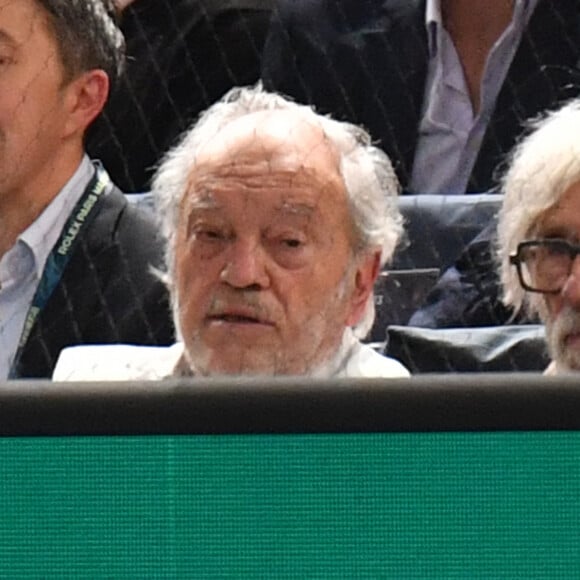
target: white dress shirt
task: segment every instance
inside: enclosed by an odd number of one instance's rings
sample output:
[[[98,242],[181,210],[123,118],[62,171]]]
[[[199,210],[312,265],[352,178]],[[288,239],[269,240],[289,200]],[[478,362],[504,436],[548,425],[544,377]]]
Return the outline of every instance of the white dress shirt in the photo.
[[[452,40],[443,25],[440,0],[426,0],[426,24],[428,37],[429,61],[422,115],[409,189],[412,193],[431,194],[462,194],[466,192],[467,186],[488,125],[494,111],[496,101],[529,20],[539,0],[516,0],[511,23],[496,42],[488,54],[481,82],[479,112],[475,114],[460,60]]]
[[[20,339],[24,322],[33,299],[47,259],[74,207],[82,195],[95,172],[95,168],[87,156],[85,156],[73,176],[41,214],[25,231],[21,233],[13,247],[0,259],[0,380],[7,379]]]

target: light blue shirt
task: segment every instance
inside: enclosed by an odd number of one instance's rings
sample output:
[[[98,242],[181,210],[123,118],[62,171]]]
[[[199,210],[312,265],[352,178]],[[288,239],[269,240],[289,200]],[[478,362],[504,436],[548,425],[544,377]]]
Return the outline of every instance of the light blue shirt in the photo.
[[[460,60],[450,36],[443,26],[440,0],[426,0],[426,22],[430,55],[422,115],[409,189],[412,193],[447,194],[464,194],[489,122],[494,111],[495,103],[527,24],[539,0],[515,0],[514,10],[511,23],[496,42],[487,57],[481,82],[479,113],[475,115]]]
[[[82,195],[96,170],[86,155],[72,177],[42,213],[18,238],[15,244],[0,260],[0,380],[7,379],[13,359],[16,353],[24,322],[42,274],[47,259],[75,205]]]

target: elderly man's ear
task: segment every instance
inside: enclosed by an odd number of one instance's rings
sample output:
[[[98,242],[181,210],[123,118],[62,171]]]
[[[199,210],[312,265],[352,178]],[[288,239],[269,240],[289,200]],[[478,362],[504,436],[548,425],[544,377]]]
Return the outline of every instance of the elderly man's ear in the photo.
[[[380,253],[379,251],[367,254],[359,259],[355,274],[354,285],[350,301],[351,303],[350,313],[346,322],[347,326],[355,326],[361,319],[365,311],[366,304],[371,294],[373,293],[374,285],[380,270]]]
[[[67,119],[64,128],[65,136],[70,136],[80,133],[82,136],[87,128],[102,111],[107,101],[110,85],[108,76],[103,70],[95,69],[83,73],[71,81],[64,89],[67,109]]]

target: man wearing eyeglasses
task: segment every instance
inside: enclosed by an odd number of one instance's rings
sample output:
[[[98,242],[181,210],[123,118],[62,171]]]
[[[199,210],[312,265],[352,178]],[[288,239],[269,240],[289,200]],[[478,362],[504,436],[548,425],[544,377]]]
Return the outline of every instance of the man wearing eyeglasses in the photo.
[[[505,195],[499,218],[498,233],[504,301],[518,309],[524,308],[533,313],[537,313],[545,324],[548,348],[553,361],[546,372],[556,374],[580,370],[580,241],[580,101],[575,101],[535,122],[534,130],[516,149],[504,180]]]

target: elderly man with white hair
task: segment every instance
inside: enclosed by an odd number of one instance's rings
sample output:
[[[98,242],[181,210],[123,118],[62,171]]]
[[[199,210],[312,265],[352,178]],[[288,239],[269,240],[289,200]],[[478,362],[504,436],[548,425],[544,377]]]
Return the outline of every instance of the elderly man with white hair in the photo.
[[[548,349],[553,361],[546,372],[556,374],[580,370],[580,233],[580,101],[570,103],[536,122],[532,133],[524,139],[515,151],[504,181],[504,197],[498,228],[501,275],[505,301],[517,309],[525,308],[532,313],[537,313],[545,324]]]
[[[301,375],[325,377],[406,376],[409,372],[397,362],[382,356],[360,342],[372,325],[374,314],[373,285],[381,267],[391,258],[403,227],[396,203],[399,185],[388,157],[370,143],[370,136],[360,128],[318,115],[310,108],[256,88],[235,89],[210,108],[167,155],[156,173],[153,187],[167,245],[167,279],[171,292],[178,344],[167,348],[145,348],[130,346],[86,347],[64,351],[54,376],[55,380],[77,379],[151,379],[172,376],[257,375]]]

